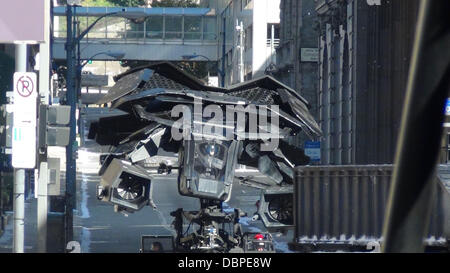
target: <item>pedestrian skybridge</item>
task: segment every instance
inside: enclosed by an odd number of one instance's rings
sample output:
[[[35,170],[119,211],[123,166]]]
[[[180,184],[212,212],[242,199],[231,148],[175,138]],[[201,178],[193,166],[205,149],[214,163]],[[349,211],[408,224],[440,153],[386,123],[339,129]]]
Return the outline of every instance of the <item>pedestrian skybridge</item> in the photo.
[[[98,18],[103,15],[116,12],[144,13],[148,16],[144,23],[137,24],[125,18],[114,16],[108,16],[100,20],[81,41],[80,46],[82,59],[88,59],[99,53],[108,51],[125,53],[124,60],[172,61],[178,61],[183,60],[183,55],[202,55],[207,58],[194,59],[200,61],[204,61],[208,58],[213,61],[218,60],[218,35],[217,18],[214,9],[204,8],[134,8],[112,7],[78,7],[75,12],[79,22],[79,31],[81,32],[94,22]],[[53,8],[54,16],[54,26],[53,59],[65,59],[66,55],[64,47],[66,40],[66,8],[61,6]],[[95,59],[99,60],[112,59],[104,54],[98,54]]]

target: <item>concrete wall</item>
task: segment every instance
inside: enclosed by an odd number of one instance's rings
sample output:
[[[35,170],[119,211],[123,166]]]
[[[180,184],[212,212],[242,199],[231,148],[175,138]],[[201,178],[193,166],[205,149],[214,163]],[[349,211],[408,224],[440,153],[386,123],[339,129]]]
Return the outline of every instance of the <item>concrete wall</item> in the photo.
[[[317,118],[317,76],[318,62],[301,61],[301,48],[318,48],[318,36],[317,25],[318,19],[315,10],[315,0],[281,0],[281,35],[280,46],[277,50],[277,72],[275,76],[284,83],[296,90],[311,104],[312,109],[311,113]]]
[[[235,84],[240,81],[240,68],[239,32],[235,26],[242,21],[248,36],[247,39],[251,39],[251,46],[244,44],[244,70],[245,80],[262,76],[273,58],[274,51],[267,44],[267,26],[268,23],[279,23],[280,0],[212,0],[208,1],[203,1],[202,6],[213,8],[217,7],[218,21],[218,33],[220,33],[218,50],[219,62],[219,68],[224,64],[226,75],[225,83],[227,86]],[[223,45],[225,48],[225,56],[223,53]],[[226,37],[224,41],[223,36],[224,31]]]
[[[267,24],[272,23],[280,23],[280,0],[260,0],[254,2],[253,13],[253,59],[252,70],[253,78],[263,76],[264,72],[271,62],[271,57],[274,53],[271,49],[267,44],[267,39],[270,39],[267,34]]]
[[[317,101],[318,79],[318,62],[301,61],[301,48],[318,48],[318,39],[319,33],[317,29],[318,19],[315,10],[315,0],[281,0],[280,31],[280,46],[277,50],[277,64],[275,77],[298,92],[310,103],[311,107],[310,112],[318,121],[318,106]],[[303,142],[308,139],[301,136],[291,139],[291,144],[303,147]]]

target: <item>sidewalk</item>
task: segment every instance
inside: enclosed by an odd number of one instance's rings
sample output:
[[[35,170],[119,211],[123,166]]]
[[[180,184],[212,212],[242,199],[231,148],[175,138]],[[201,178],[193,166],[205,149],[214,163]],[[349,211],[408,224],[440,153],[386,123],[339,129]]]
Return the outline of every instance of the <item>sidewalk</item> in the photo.
[[[25,201],[25,244],[24,251],[27,253],[32,253],[37,252],[36,242],[37,232],[37,199],[31,198]],[[0,253],[11,253],[13,248],[13,224],[14,226],[13,216],[12,212],[5,212],[9,217],[4,233],[0,237]]]

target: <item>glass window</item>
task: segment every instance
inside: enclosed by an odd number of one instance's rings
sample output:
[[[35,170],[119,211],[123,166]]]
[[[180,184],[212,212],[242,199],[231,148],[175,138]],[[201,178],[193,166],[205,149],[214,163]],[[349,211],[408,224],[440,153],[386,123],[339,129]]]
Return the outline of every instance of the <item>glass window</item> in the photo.
[[[244,2],[244,8],[248,6],[252,1],[253,0],[243,0]]]
[[[204,40],[217,40],[216,30],[216,26],[217,22],[215,17],[204,17],[203,24],[203,34]]]
[[[235,22],[232,21],[234,20],[229,19],[228,21],[227,19],[226,34],[226,39],[228,44],[228,41],[232,41],[233,40],[233,36],[234,34],[233,30],[235,27]]]
[[[126,19],[118,17],[106,17],[105,19],[107,26],[107,38],[110,39],[124,39],[125,37],[126,23]]]
[[[104,19],[99,20],[88,33],[87,36],[89,38],[106,38],[106,20]],[[80,32],[82,32],[95,22],[99,17],[81,17],[80,20]]]
[[[201,39],[202,35],[201,29],[202,21],[202,17],[192,16],[185,16],[184,21],[184,39],[193,40],[197,40]]]
[[[180,16],[166,16],[165,19],[165,38],[168,39],[182,39],[182,17]]]
[[[272,35],[272,28],[273,26],[274,34],[274,39],[280,39],[280,24],[267,24],[267,39],[271,39]]]
[[[80,33],[86,30],[88,23],[93,23],[97,17],[78,17],[79,23]]]
[[[67,33],[67,20],[66,16],[55,16],[54,19],[54,36],[58,38],[65,38]]]
[[[128,20],[127,19],[126,30],[126,35],[127,39],[140,39],[144,38],[144,25],[143,23],[137,24],[134,23]]]
[[[245,50],[248,50],[252,49],[253,39],[253,27],[251,24],[249,27],[245,29]]]
[[[150,16],[146,21],[146,38],[151,39],[162,39],[163,37],[163,20],[164,20],[163,16]]]

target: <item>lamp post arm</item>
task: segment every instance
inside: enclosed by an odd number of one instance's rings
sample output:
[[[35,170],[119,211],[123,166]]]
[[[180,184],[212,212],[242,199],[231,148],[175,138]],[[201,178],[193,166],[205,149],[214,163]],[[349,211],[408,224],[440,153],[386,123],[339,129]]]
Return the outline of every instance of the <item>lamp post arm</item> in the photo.
[[[198,56],[206,58],[208,61],[211,61],[211,59],[203,55],[198,55]]]
[[[211,59],[204,55],[195,54],[195,56],[200,57],[202,57],[209,61],[213,61]]]
[[[88,64],[88,62],[94,58],[95,57],[99,55],[105,54],[107,53],[102,52],[100,53],[98,53],[94,55],[84,62],[85,63],[80,64],[79,70],[80,69],[81,71],[83,67]]]
[[[114,15],[119,13],[117,12],[113,12],[111,13],[107,13],[103,15],[98,18],[82,32],[79,36],[74,39],[74,43],[77,43],[82,40],[91,29],[102,19],[108,16]]]

